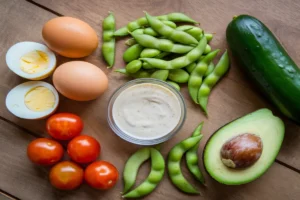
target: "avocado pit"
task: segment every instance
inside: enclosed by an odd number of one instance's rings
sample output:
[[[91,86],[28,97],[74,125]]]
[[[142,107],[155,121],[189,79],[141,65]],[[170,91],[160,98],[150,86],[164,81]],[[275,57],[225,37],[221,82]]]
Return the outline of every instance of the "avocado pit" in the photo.
[[[229,140],[222,146],[220,154],[221,154],[221,159],[224,165],[230,168],[245,168],[250,166],[254,164],[260,157],[262,153],[263,147],[262,141],[260,137],[256,135],[249,133],[243,133],[245,134],[241,134],[234,137]]]

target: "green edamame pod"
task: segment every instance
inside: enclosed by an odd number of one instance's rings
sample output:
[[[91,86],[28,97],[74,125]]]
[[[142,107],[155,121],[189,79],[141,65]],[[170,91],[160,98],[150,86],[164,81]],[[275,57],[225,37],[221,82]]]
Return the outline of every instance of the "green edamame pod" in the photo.
[[[149,35],[155,37],[159,36],[158,35],[158,33],[154,31],[151,27],[146,28],[144,30],[144,34]]]
[[[207,44],[205,49],[203,53],[203,54],[207,54],[211,52],[211,50],[212,50],[210,45],[208,44]]]
[[[170,27],[174,29],[178,26],[173,22],[168,20],[161,20],[161,22]]]
[[[150,27],[146,27],[148,28],[145,28],[143,33],[147,35],[150,35],[154,37],[157,37],[159,34]],[[172,28],[176,28],[176,24],[174,22],[170,21],[162,21],[164,24]]]
[[[136,40],[133,38],[131,38],[127,40],[126,39],[125,43],[127,46],[131,46],[135,44],[136,44]]]
[[[194,136],[196,137],[191,137],[184,140],[174,146],[169,153],[167,163],[168,170],[169,176],[173,184],[179,189],[184,192],[192,194],[199,194],[199,193],[185,178],[182,173],[180,165],[181,160],[184,154],[185,153],[199,142],[201,138],[201,136]]]
[[[161,52],[160,50],[151,48],[147,48],[143,49],[143,50],[140,55],[141,58],[151,58],[156,56],[160,54]]]
[[[156,69],[149,64],[150,63],[143,62],[142,66],[144,70],[145,68],[146,70],[149,69]]]
[[[182,13],[168,13],[170,14],[158,16],[157,18],[160,20],[166,20],[174,22],[184,22],[196,24],[198,24],[200,23],[192,19],[186,15]]]
[[[195,178],[203,184],[205,184],[205,182],[203,174],[202,174],[198,165],[198,156],[197,154],[200,142],[200,140],[197,144],[186,152],[186,160],[187,166],[189,170]],[[193,133],[192,136],[192,137],[199,136],[203,137],[202,133],[201,135],[201,131],[203,124],[203,122],[201,122],[196,128]]]
[[[196,26],[190,25],[180,25],[182,26],[178,26],[176,29],[176,30],[185,31],[189,30],[194,28]]]
[[[133,74],[134,73],[135,73],[140,70],[142,66],[142,62],[139,60],[134,60],[130,62],[126,65],[126,68],[125,66],[126,72]]]
[[[137,59],[140,57],[140,53],[142,52],[143,48],[141,45],[137,44],[136,44],[132,46],[131,46],[125,51],[123,55],[123,59],[125,62],[129,62]]]
[[[180,57],[178,57],[172,60],[168,61],[163,60],[155,58],[140,58],[140,60],[141,60],[148,63],[152,66],[159,69],[169,69],[169,70],[173,69],[177,69],[182,68],[196,61],[202,55],[207,44],[206,39],[205,37],[202,37],[197,46],[185,55]]]
[[[149,24],[153,30],[170,40],[184,44],[191,45],[197,45],[198,43],[198,41],[193,37],[187,33],[183,32],[184,31],[179,31],[168,26],[163,23],[158,19],[154,17],[153,17],[147,13],[145,13],[147,19]]]
[[[151,78],[160,79],[158,80],[166,81],[168,77],[169,73],[169,70],[156,70],[151,76]]]
[[[150,148],[143,148],[133,153],[127,161],[124,168],[123,175],[124,185],[123,194],[129,191],[135,183],[138,171],[141,165],[150,158]]]
[[[167,80],[166,82],[171,85],[177,90],[180,91],[180,87],[178,83],[171,81]]]
[[[161,53],[154,58],[161,59],[169,55],[171,53],[169,52],[163,52]]]
[[[215,67],[213,62],[211,62],[208,66],[208,68],[204,76],[205,77],[206,77],[213,72],[214,68]]]
[[[148,22],[146,18],[145,17],[141,17],[143,18],[140,18],[127,24],[128,25],[117,30],[114,34],[114,36],[124,36],[128,35],[128,32],[131,31],[131,32],[134,31],[134,30],[148,25]],[[182,13],[170,13],[166,15],[157,16],[156,18],[157,18],[160,20],[176,22],[184,22],[197,24],[199,23]]]
[[[185,68],[187,71],[187,72],[191,74],[193,70],[196,66],[196,65],[195,61],[194,63],[192,63],[186,66]]]
[[[219,51],[220,50],[216,50],[210,53],[197,63],[196,67],[195,67],[190,76],[190,78],[188,82],[188,88],[190,96],[195,103],[198,104],[198,99],[197,99],[200,86],[201,86],[203,77],[207,70],[209,63],[215,58]]]
[[[102,54],[104,58],[104,59],[109,66],[110,69],[114,64],[115,60],[115,39],[113,33],[114,35],[115,27],[115,20],[114,16],[112,12],[110,12],[108,17],[105,18],[102,24],[103,30],[103,35]]]
[[[143,34],[144,33],[144,29],[142,28],[138,29],[137,29],[132,32],[132,33],[137,34]]]
[[[155,56],[155,58],[160,59],[165,57],[169,55],[171,53],[167,52],[163,52],[159,54],[160,55]],[[145,62],[144,61],[142,67],[145,69],[156,69],[149,64],[150,63]]]
[[[114,70],[116,71],[114,72],[118,72],[131,77],[136,78],[150,78],[150,77],[152,73],[152,71],[140,70],[135,73],[128,73],[125,68],[121,69]]]
[[[207,40],[207,42],[210,42],[213,38],[213,34],[209,33],[206,33],[204,34]]]
[[[211,91],[214,86],[223,76],[228,70],[230,65],[230,62],[228,54],[226,50],[215,67],[212,73],[207,76],[204,80],[198,92],[198,101],[203,111],[207,114],[207,107],[208,97]]]
[[[191,35],[192,36],[198,41],[202,38],[203,34],[203,30],[201,28],[189,25],[182,25],[184,26],[180,26],[175,29],[178,30],[183,31]]]
[[[123,194],[123,198],[139,198],[149,194],[156,188],[161,181],[164,175],[165,167],[165,162],[163,157],[160,152],[156,149],[151,147],[150,151],[151,157],[151,170],[146,180],[133,190],[124,195]]]
[[[188,82],[189,78],[189,75],[185,70],[181,69],[175,69],[173,70],[169,70],[168,80],[169,78],[172,81],[179,83],[184,83]]]
[[[182,54],[191,51],[194,47],[186,45],[176,44],[172,41],[167,39],[159,39],[149,35],[143,34],[136,34],[132,33],[133,38],[137,41],[137,43],[144,47],[148,48],[157,49],[161,51],[169,52],[178,53]]]

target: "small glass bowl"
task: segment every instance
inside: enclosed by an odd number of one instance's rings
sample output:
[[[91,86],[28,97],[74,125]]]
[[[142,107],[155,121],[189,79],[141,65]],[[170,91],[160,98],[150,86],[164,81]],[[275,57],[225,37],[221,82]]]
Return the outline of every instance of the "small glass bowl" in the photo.
[[[108,116],[107,118],[109,125],[114,132],[120,137],[128,142],[140,145],[153,145],[158,144],[164,142],[168,140],[172,137],[179,131],[183,124],[186,118],[186,106],[184,100],[184,99],[180,93],[174,87],[167,83],[163,81],[155,79],[149,78],[139,78],[141,79],[136,79],[128,82],[123,85],[114,92],[111,97],[109,101],[108,108]],[[118,96],[125,90],[130,87],[135,86],[133,85],[144,84],[142,83],[147,83],[156,84],[164,87],[172,92],[177,98],[180,105],[181,111],[181,115],[178,123],[174,129],[169,133],[161,137],[153,139],[142,139],[133,137],[127,134],[118,127],[114,120],[113,115],[113,111],[112,113],[114,103]]]

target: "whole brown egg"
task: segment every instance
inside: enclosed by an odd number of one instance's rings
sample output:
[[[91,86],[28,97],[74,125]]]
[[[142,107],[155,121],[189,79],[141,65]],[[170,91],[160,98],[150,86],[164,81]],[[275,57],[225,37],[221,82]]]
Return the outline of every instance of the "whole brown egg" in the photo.
[[[53,83],[55,87],[61,94],[70,99],[80,101],[87,101],[95,99],[107,90],[108,86],[108,80],[106,75],[101,69],[94,65],[90,63],[82,61],[70,61],[72,62],[67,62],[59,66],[55,71],[53,75]]]
[[[48,21],[43,27],[42,31],[42,35],[44,40],[48,47],[57,53],[63,56],[71,58],[77,58],[84,57],[89,55],[97,48],[98,44],[98,37],[94,29],[90,25],[83,21],[75,18],[69,17],[58,17]]]

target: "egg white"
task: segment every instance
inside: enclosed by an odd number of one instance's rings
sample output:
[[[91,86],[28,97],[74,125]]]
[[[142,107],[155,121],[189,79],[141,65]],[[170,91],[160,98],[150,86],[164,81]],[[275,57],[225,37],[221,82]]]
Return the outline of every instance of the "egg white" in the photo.
[[[7,94],[6,99],[6,106],[9,111],[16,116],[20,118],[27,119],[39,119],[44,118],[55,112],[58,106],[59,102],[59,96],[55,88],[50,84],[45,82],[39,81],[29,81],[19,85],[14,88]],[[25,102],[25,96],[30,90],[39,86],[48,88],[54,95],[55,97],[55,103],[53,107],[53,108],[43,111],[39,112],[30,110],[26,105]]]
[[[56,57],[54,53],[45,45],[38,43],[25,41],[27,42],[21,42],[17,43],[11,47],[8,51],[6,55],[6,62],[10,70],[14,72],[16,74],[26,79],[33,80],[40,80],[46,78],[51,75],[51,74],[54,70],[56,66]],[[39,50],[45,52],[47,55],[49,59],[49,64],[47,68],[47,69],[37,73],[31,74],[24,72],[20,67],[20,61],[21,57],[30,52],[35,50]]]

